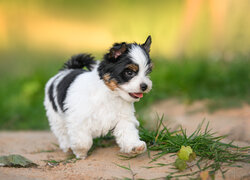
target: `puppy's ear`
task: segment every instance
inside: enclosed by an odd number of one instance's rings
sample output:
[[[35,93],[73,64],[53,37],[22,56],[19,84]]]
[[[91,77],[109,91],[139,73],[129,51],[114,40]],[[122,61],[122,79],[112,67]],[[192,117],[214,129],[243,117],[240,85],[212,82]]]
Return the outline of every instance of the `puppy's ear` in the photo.
[[[150,48],[152,41],[151,36],[149,35],[146,40],[144,44],[142,44],[142,45],[148,53],[150,52]]]
[[[109,58],[113,59],[114,60],[116,59],[124,53],[127,49],[127,45],[124,41],[123,43],[118,43],[114,44],[112,48],[110,50],[109,54]]]

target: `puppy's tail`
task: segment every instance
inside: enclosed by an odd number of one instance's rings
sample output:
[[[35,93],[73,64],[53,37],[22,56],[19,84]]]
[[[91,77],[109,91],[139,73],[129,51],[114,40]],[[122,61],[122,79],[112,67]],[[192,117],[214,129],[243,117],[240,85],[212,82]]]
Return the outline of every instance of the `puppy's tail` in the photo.
[[[77,54],[79,55],[72,56],[71,59],[66,62],[63,67],[62,70],[69,69],[83,69],[85,67],[89,70],[91,71],[93,68],[93,66],[97,63],[94,61],[94,57],[93,57],[89,54]]]

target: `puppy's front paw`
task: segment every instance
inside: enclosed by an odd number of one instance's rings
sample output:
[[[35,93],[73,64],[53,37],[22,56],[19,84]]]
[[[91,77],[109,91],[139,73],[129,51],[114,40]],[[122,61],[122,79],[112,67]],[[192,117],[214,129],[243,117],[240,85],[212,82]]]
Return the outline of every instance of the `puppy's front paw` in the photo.
[[[146,143],[144,141],[140,141],[143,143],[141,145],[134,147],[133,148],[131,152],[133,154],[140,154],[146,151],[147,149]]]

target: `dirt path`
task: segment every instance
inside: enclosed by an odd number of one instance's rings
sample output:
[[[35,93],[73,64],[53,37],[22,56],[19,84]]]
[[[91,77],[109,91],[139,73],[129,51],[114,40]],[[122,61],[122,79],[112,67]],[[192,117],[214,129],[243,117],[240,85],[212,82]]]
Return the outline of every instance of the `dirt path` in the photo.
[[[36,132],[32,131],[28,132],[2,132],[0,134],[0,155],[19,154],[24,156],[33,161],[39,165],[37,168],[12,168],[0,167],[0,180],[29,180],[33,179],[38,180],[78,179],[114,179],[127,177],[132,178],[132,173],[125,169],[118,167],[116,164],[122,165],[128,167],[129,164],[135,175],[134,177],[137,178],[151,179],[156,178],[164,179],[168,172],[172,171],[171,166],[167,166],[148,169],[144,168],[146,166],[151,166],[154,164],[149,164],[150,160],[151,160],[146,153],[130,160],[121,160],[119,156],[119,148],[114,144],[113,146],[105,148],[98,148],[85,160],[79,160],[74,163],[60,164],[56,166],[50,166],[43,160],[64,160],[68,156],[64,153],[56,146],[57,142],[52,133],[44,131]],[[210,125],[222,134],[226,132],[230,132],[233,134],[229,137],[245,142],[236,142],[240,145],[249,145],[249,107],[245,107],[237,110],[222,112],[219,111],[214,114],[207,114],[207,119],[213,120]],[[168,121],[171,126],[176,126],[180,123],[191,132],[204,117],[205,111],[198,111],[194,109],[202,107],[198,104],[194,105],[190,107],[186,107],[175,101],[166,101],[155,105],[152,107],[153,111],[157,111],[159,113],[165,113],[170,121]],[[230,168],[226,175],[226,179],[250,179],[250,164],[241,164],[244,168]],[[156,161],[156,163],[173,163],[176,157],[169,154]],[[219,174],[216,175],[216,179],[223,179]],[[234,129],[240,129],[234,133]],[[189,112],[193,109],[192,113]]]
[[[149,164],[150,159],[146,153],[136,158],[129,160],[120,160],[119,154],[119,149],[116,145],[106,148],[98,148],[85,160],[79,160],[74,163],[62,164],[52,167],[42,160],[64,160],[68,156],[55,146],[54,143],[57,143],[55,137],[49,132],[0,132],[0,143],[1,147],[0,151],[0,155],[15,154],[23,155],[39,165],[39,168],[12,168],[0,167],[0,179],[11,180],[34,179],[38,180],[43,179],[49,180],[51,179],[55,180],[62,179],[114,179],[128,177],[132,178],[132,173],[122,168],[118,167],[115,163],[120,165],[127,166],[130,164],[131,168],[135,174],[135,178],[140,178],[149,179],[165,177],[167,173],[171,171],[169,166],[147,169],[143,167],[147,166],[151,166],[154,164]],[[243,164],[245,168],[231,168],[227,176],[230,179],[240,179],[240,177],[247,176],[249,177],[250,167],[249,165]],[[160,159],[157,163],[167,163],[174,162],[175,158],[174,156],[170,157],[171,153]],[[216,178],[221,179],[220,175]],[[45,152],[50,151],[52,152]]]
[[[181,103],[174,99],[162,101],[152,106],[150,115],[151,119],[155,119],[157,113],[160,117],[164,113],[164,118],[166,123],[169,127],[174,128],[181,126],[186,129],[188,133],[192,133],[203,120],[205,120],[205,126],[207,122],[209,122],[209,126],[212,130],[220,135],[228,135],[228,139],[236,141],[241,141],[245,142],[250,143],[250,105],[245,104],[242,107],[230,109],[223,109],[216,111],[212,113],[209,113],[205,105],[205,101],[196,102],[191,105],[186,105]]]
[[[56,160],[64,160],[68,156],[55,146],[54,143],[57,143],[55,137],[49,132],[0,132],[0,143],[1,147],[0,151],[0,155],[15,154],[23,155],[39,165],[39,168],[12,168],[0,167],[0,179],[47,179],[111,179],[128,177],[132,178],[131,172],[122,168],[118,167],[115,163],[120,165],[127,166],[130,164],[131,168],[136,174],[135,178],[155,178],[164,177],[168,168],[155,168],[148,170],[142,166],[149,166],[148,162],[150,161],[147,154],[144,154],[132,160],[120,160],[119,153],[119,149],[115,144],[111,147],[105,148],[98,148],[85,160],[80,160],[73,163],[63,164],[53,167],[48,166],[43,160],[47,160],[51,159]],[[171,161],[174,161],[175,157],[169,157],[169,155],[158,161],[164,163]],[[46,151],[53,151],[51,152],[44,152]]]

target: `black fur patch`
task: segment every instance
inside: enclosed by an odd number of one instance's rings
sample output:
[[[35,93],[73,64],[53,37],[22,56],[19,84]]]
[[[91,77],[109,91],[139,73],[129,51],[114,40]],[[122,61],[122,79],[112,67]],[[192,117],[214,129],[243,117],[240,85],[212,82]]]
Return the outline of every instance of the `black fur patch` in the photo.
[[[152,62],[148,65],[148,69],[146,71],[146,75],[150,74],[152,72],[153,66]]]
[[[84,72],[87,72],[84,70],[77,69],[75,70],[74,70],[65,76],[60,82],[57,87],[57,100],[60,107],[63,112],[67,111],[66,110],[65,108],[64,110],[64,103],[67,93],[67,91],[71,84],[76,78],[76,77]]]
[[[109,74],[110,75],[110,79],[114,79],[118,84],[122,84],[127,82],[135,76],[137,75],[138,71],[136,72],[134,71],[132,76],[128,76],[128,75],[127,71],[131,69],[127,67],[129,66],[128,65],[132,64],[138,65],[134,63],[128,55],[129,51],[130,50],[132,45],[139,46],[141,47],[147,57],[147,64],[150,64],[151,62],[149,55],[145,49],[142,46],[135,43],[131,44],[126,44],[127,48],[127,50],[117,58],[116,59],[112,58],[110,58],[110,53],[108,53],[104,55],[104,59],[100,64],[98,68],[98,72],[101,79],[103,79],[103,78],[105,74]],[[115,47],[119,45],[116,44],[118,43],[114,44]]]
[[[113,62],[105,61],[105,60],[101,62],[100,66],[98,68],[99,75],[102,80],[105,74],[109,74],[111,79],[115,79],[118,84],[121,84],[129,81],[132,78],[128,78],[126,77],[124,72],[128,64],[133,64],[132,60],[127,57],[123,55],[120,57],[119,57],[115,63]]]
[[[49,88],[48,93],[50,102],[52,103],[52,106],[56,113],[58,110],[54,100],[53,90],[54,88],[54,84],[53,83],[55,82],[53,81]]]

